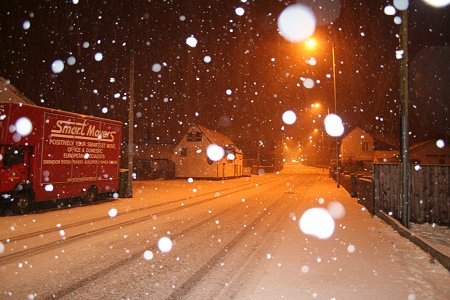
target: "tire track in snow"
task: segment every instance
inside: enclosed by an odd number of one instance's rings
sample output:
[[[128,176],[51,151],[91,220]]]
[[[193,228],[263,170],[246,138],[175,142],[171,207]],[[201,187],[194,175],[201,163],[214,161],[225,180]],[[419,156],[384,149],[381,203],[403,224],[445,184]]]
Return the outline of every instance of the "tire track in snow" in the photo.
[[[0,265],[8,263],[18,259],[38,254],[58,248],[70,243],[76,242],[82,239],[88,238],[99,235],[141,222],[148,220],[148,217],[164,215],[219,199],[223,197],[262,186],[268,184],[274,183],[274,180],[267,180],[255,186],[254,184],[249,185],[248,183],[234,187],[218,190],[195,196],[191,200],[213,194],[215,195],[208,198],[154,213],[147,214],[127,221],[115,223],[107,226],[81,233],[67,236],[63,240],[57,233],[57,239],[53,241],[30,248],[0,256]],[[56,228],[52,228],[15,237],[7,241],[0,241],[6,245],[18,241],[35,238],[45,234],[56,233],[61,230],[66,230],[70,228],[74,228],[90,224],[94,222],[110,221],[112,217],[106,216],[96,218],[82,221]],[[119,214],[116,218],[134,213],[153,209],[171,205],[181,202],[186,202],[187,198],[183,198],[163,203],[153,205],[142,208],[135,209]],[[229,190],[233,191],[219,195],[220,197],[215,196],[218,193]],[[248,187],[241,188],[243,185]],[[238,188],[240,189],[234,190],[232,190]]]
[[[270,214],[274,211],[274,208],[278,206],[285,198],[281,196],[265,210],[263,214],[259,215],[252,223],[248,225],[236,236],[211,258],[199,269],[180,286],[170,294],[171,295],[165,299],[170,300],[181,299],[189,295],[189,294],[212,270],[217,264],[225,258],[231,251],[235,247],[248,236],[252,233],[255,228]],[[280,217],[270,231],[265,232],[266,235],[262,242],[257,247],[253,248],[251,253],[247,257],[244,263],[239,270],[228,282],[236,281],[246,269],[249,263],[254,260],[257,253],[261,250],[265,243],[269,240],[271,236],[287,219]],[[277,213],[277,216],[283,216],[288,214],[297,204],[295,201],[291,201],[288,206]],[[225,292],[222,288],[215,299],[221,299]],[[285,192],[289,194],[290,192]]]
[[[73,293],[96,280],[100,279],[136,260],[142,258],[142,251],[137,251],[126,258],[119,261],[74,283],[68,287],[51,294],[51,295],[43,299],[57,299],[74,296]],[[173,208],[163,212],[150,215],[156,215],[169,214],[179,210],[198,205],[225,197],[232,194],[261,187],[263,185],[279,184],[277,183],[285,177],[281,177],[274,180],[269,180],[261,184],[255,185],[220,195],[220,197],[212,197],[204,200],[189,204],[185,204],[184,206]],[[222,211],[188,227],[181,231],[172,235],[171,238],[176,240],[178,238],[183,236],[187,233],[195,230],[203,225],[215,220],[220,216],[225,214],[241,205],[243,205],[240,203],[229,207]],[[157,250],[157,244],[155,243],[145,250],[149,249],[153,251]],[[144,220],[148,220],[148,216],[146,216]],[[122,227],[123,223],[119,226]],[[269,209],[265,210],[269,212]]]

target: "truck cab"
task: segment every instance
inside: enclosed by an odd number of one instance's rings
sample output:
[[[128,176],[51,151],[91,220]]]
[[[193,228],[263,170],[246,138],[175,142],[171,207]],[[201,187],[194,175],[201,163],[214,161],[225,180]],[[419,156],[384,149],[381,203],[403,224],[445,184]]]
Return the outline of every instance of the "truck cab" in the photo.
[[[14,212],[24,212],[28,210],[33,200],[32,197],[33,194],[31,188],[29,179],[30,175],[29,164],[30,150],[28,147],[20,146],[0,145],[0,193],[3,201],[8,200],[13,204],[12,208]]]

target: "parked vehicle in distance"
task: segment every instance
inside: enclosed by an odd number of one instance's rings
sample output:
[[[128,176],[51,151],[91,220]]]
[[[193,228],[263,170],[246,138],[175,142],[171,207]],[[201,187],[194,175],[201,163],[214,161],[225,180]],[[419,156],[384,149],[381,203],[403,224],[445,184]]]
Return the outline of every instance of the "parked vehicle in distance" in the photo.
[[[111,194],[119,191],[119,166],[122,122],[73,113],[31,105],[15,103],[0,103],[0,201],[10,207],[14,213],[24,213],[29,211],[35,202],[81,197],[87,202],[91,203],[95,201],[100,194]]]

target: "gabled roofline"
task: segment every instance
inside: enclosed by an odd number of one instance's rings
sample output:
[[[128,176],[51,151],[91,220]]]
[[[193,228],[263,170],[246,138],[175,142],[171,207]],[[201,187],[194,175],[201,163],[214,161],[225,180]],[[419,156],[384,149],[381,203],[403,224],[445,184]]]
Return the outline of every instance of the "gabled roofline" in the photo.
[[[222,138],[226,141],[227,140],[229,141],[228,145],[233,147],[237,152],[242,153],[243,153],[241,149],[227,136],[219,131],[210,129],[204,126],[197,123],[194,123],[189,125],[189,130],[194,127],[196,127],[206,138],[209,143],[213,144],[217,144],[217,143],[210,135],[210,133],[213,133]],[[219,145],[222,146],[226,146],[224,145]]]
[[[424,147],[429,144],[435,144],[436,142],[436,140],[434,139],[431,139],[421,142],[415,144],[410,146],[410,152],[418,150]]]
[[[194,126],[198,128],[210,143],[213,143],[210,138],[205,129],[207,129],[207,128],[203,126],[196,123],[194,123]]]
[[[367,134],[374,139],[375,139],[372,134],[371,134],[365,130],[358,126],[353,127],[345,136],[342,137],[345,138],[351,134],[356,130],[358,129],[362,131]]]

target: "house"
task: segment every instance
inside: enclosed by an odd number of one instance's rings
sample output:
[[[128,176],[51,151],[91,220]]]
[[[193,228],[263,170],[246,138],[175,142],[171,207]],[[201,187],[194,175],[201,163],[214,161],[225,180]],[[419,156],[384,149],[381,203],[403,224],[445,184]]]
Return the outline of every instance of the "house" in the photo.
[[[372,163],[399,163],[400,159],[400,153],[399,148],[393,141],[388,141],[384,138],[375,138],[360,128],[356,127],[342,139],[340,149],[340,156],[343,163],[355,163],[361,166],[366,166]],[[450,146],[442,140],[430,140],[409,146],[409,162],[415,164],[425,164],[450,165]]]
[[[238,177],[243,175],[243,153],[228,137],[216,131],[211,130],[197,124],[190,126],[187,132],[176,146],[172,158],[175,165],[175,177],[180,178],[198,178],[217,179]],[[221,147],[224,151],[224,156],[215,162],[207,156],[207,148],[211,145],[216,145]]]
[[[149,179],[156,179],[160,178],[165,179],[175,178],[175,168],[172,159],[173,150],[176,144],[148,143],[137,145],[136,146],[133,158],[134,169],[136,173],[136,177],[138,180]]]
[[[358,127],[356,127],[351,131],[341,140],[340,151],[340,157],[343,162],[357,162],[362,165],[366,164],[367,162],[369,165],[372,161],[374,153],[374,138],[370,134]]]
[[[373,156],[373,163],[399,163],[399,151],[397,150],[375,150]]]
[[[429,140],[410,146],[409,159],[411,163],[418,164],[429,164],[450,165],[450,146],[442,140]]]
[[[378,135],[373,134],[374,140],[374,144],[373,163],[377,163],[379,164],[383,163],[394,164],[399,163],[400,159],[399,148],[399,141],[394,139],[393,137],[378,134]]]

